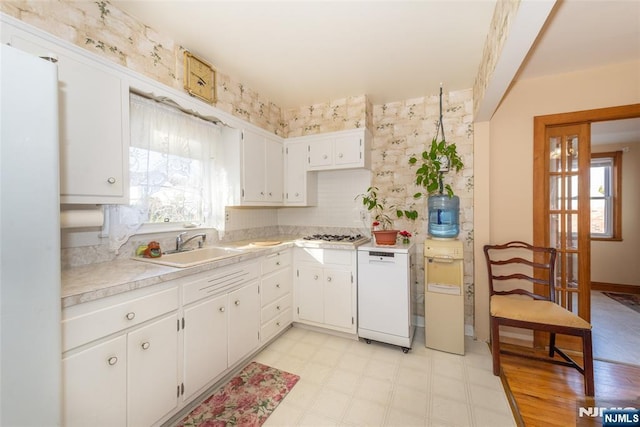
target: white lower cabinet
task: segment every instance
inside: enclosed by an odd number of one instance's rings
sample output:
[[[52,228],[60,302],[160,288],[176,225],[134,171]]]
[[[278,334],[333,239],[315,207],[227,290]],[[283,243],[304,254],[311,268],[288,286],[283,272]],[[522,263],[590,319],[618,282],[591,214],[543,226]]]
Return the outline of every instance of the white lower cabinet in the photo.
[[[127,392],[128,426],[150,426],[164,416],[176,409],[178,402],[176,390],[177,386],[178,366],[177,314],[174,314],[152,322],[129,333],[127,339],[127,357],[128,367]]]
[[[227,354],[228,350],[227,341],[228,322],[227,317],[227,295],[216,296],[194,304],[184,309],[185,326],[184,331],[184,345],[183,380],[184,388],[183,401],[189,401],[195,394],[227,368]]]
[[[354,250],[323,249],[317,248],[295,248],[295,257],[294,295],[295,305],[294,320],[298,322],[352,334],[356,334],[356,287],[354,281],[356,266],[356,256]]]
[[[127,370],[126,349],[127,343],[126,336],[123,335],[100,344],[90,347],[62,360],[63,374],[63,426],[126,426],[126,376]]]
[[[260,297],[258,291],[260,263],[256,260],[236,264],[193,275],[182,280],[183,304],[184,304],[182,329],[183,333],[183,374],[180,393],[185,404],[207,388],[228,369],[256,349],[259,344],[260,312]]]
[[[230,293],[228,299],[229,312],[228,345],[228,364],[230,367],[259,346],[260,310],[260,302],[258,280],[250,284]]]
[[[265,257],[226,266],[188,276],[161,284],[69,307],[63,310],[62,321],[63,351],[63,426],[77,426],[139,427],[164,424],[255,351],[265,342],[261,337],[272,337],[291,323],[291,250],[285,250]]]
[[[135,296],[130,303],[121,295],[72,307],[63,312],[63,343],[73,342],[78,347],[66,348],[62,358],[63,374],[63,425],[68,426],[134,426],[151,425],[176,409],[178,402],[177,394],[178,364],[178,342],[177,287],[141,296],[136,292],[131,293]],[[108,336],[101,335],[106,322],[113,334]],[[120,326],[123,318],[126,322],[138,322],[129,328]],[[85,336],[86,341],[64,340],[71,337]],[[162,304],[170,300],[174,304]],[[82,329],[86,330],[84,334],[78,333]]]

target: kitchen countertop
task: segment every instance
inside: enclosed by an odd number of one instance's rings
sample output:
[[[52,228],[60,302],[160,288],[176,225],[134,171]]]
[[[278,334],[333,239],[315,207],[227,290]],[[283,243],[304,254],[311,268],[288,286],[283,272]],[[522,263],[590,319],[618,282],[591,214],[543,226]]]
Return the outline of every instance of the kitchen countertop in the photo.
[[[259,239],[233,242],[221,242],[220,246],[243,249],[242,253],[214,261],[191,267],[183,268],[172,267],[130,259],[118,260],[75,267],[62,270],[62,284],[61,295],[63,308],[162,283],[168,281],[267,255],[292,246],[343,250],[356,249],[355,245],[348,245],[337,243],[308,241],[300,240],[299,236],[272,236],[267,238],[262,238],[258,241],[274,241],[282,243],[271,246],[260,246],[251,244]]]

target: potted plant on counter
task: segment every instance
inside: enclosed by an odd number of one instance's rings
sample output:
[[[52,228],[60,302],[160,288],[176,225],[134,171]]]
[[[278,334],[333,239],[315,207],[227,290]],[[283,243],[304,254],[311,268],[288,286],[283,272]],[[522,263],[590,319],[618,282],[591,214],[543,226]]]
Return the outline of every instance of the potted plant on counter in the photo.
[[[363,204],[371,214],[372,224],[372,233],[374,236],[376,244],[381,245],[395,245],[399,231],[392,228],[393,222],[390,215],[394,214],[398,218],[405,217],[409,219],[417,219],[417,212],[395,208],[394,206],[386,207],[383,200],[379,198],[378,194],[379,188],[372,186],[367,189],[366,193],[356,196],[356,200],[361,197]]]

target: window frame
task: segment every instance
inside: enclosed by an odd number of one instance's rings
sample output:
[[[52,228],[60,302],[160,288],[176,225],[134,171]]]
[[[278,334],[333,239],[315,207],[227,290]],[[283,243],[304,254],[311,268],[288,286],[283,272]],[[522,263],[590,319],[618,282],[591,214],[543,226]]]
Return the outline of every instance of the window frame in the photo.
[[[622,241],[622,212],[621,208],[622,202],[622,151],[591,153],[591,165],[593,165],[593,159],[599,159],[608,158],[612,160],[611,171],[611,196],[609,200],[605,199],[605,205],[609,204],[611,213],[610,222],[611,220],[611,236],[591,233],[591,240],[598,241]]]

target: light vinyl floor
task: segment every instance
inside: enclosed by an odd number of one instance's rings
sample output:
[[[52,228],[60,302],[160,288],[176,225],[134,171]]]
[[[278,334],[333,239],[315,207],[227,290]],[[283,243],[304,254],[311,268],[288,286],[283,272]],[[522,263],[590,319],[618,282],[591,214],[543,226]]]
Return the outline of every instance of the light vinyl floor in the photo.
[[[253,360],[300,376],[300,380],[289,394],[268,419],[264,426],[486,426],[499,427],[516,425],[499,378],[492,375],[490,353],[486,343],[466,339],[466,354],[462,356],[424,348],[424,329],[418,328],[411,352],[404,354],[399,347],[374,342],[370,344],[297,327],[293,327],[257,355]]]

